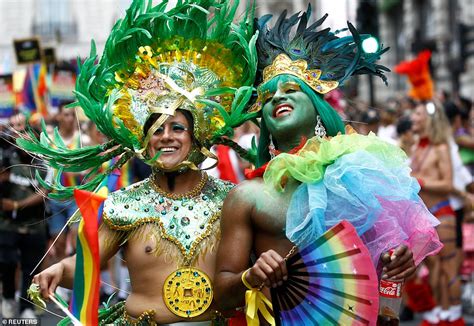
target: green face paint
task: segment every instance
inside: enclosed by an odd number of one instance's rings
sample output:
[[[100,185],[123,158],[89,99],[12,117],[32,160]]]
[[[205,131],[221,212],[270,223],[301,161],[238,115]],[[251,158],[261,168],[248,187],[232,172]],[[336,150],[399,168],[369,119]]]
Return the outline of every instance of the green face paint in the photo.
[[[279,149],[284,150],[290,149],[282,147],[293,147],[299,143],[303,135],[309,138],[314,136],[314,128],[316,124],[316,110],[309,96],[301,90],[300,86],[295,81],[279,81],[277,88],[275,93],[268,92],[264,99],[264,103],[262,111],[262,116],[265,122],[269,132],[279,145]]]

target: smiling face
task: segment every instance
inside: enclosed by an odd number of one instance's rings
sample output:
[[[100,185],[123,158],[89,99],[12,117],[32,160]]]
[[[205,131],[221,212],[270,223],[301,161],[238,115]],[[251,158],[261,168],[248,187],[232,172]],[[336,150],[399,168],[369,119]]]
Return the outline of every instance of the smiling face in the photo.
[[[419,104],[411,115],[412,129],[413,132],[417,134],[422,134],[426,133],[429,118],[428,115],[426,108],[424,104]]]
[[[175,114],[166,120],[155,132],[151,138],[148,147],[150,156],[153,157],[158,151],[162,151],[158,159],[166,169],[171,169],[186,159],[192,147],[192,141],[191,126],[183,113],[178,110]]]
[[[273,94],[269,93],[263,100],[264,101],[262,113],[263,118],[269,131],[278,141],[289,138],[295,138],[298,142],[302,136],[311,137],[314,135],[314,130],[317,121],[316,119],[317,113],[311,100],[307,94],[301,91],[300,87],[295,81],[279,81],[276,90]]]
[[[75,109],[71,108],[67,108],[61,107],[59,112],[57,116],[58,126],[61,131],[68,134],[68,133],[72,133],[76,128],[77,124],[76,115]]]

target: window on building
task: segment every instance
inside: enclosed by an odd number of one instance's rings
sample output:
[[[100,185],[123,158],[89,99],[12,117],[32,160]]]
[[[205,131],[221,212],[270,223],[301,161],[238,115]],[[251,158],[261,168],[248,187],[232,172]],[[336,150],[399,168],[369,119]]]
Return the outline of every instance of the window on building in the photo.
[[[35,13],[33,27],[33,34],[41,37],[42,40],[49,41],[55,41],[59,43],[70,42],[76,42],[78,35],[78,31],[77,24],[73,10],[73,5],[71,0],[37,0],[35,3]]]
[[[431,39],[435,37],[436,30],[434,22],[434,9],[431,0],[418,0],[417,8],[418,7],[417,11],[419,15],[420,29],[421,37],[426,40]]]

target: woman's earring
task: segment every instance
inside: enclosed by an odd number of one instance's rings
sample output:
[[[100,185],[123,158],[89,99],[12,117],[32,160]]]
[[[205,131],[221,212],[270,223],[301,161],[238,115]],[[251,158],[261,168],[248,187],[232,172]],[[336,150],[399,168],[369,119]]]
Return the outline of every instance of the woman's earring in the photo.
[[[315,134],[316,137],[320,139],[324,138],[326,135],[326,131],[322,123],[320,116],[318,114],[317,119],[317,123],[314,130]]]
[[[270,141],[270,143],[268,147],[271,159],[275,158],[275,146],[272,139],[272,138],[271,134],[269,137]]]

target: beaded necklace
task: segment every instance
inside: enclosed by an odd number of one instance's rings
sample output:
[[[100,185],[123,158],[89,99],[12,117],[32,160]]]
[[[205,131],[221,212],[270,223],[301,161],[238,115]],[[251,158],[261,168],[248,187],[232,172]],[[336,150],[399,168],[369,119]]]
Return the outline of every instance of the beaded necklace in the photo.
[[[158,186],[156,182],[157,178],[157,174],[153,174],[151,180],[152,180],[151,185],[154,190],[159,194],[170,199],[177,200],[181,199],[186,198],[190,199],[199,195],[202,191],[208,180],[208,176],[207,173],[203,173],[200,181],[194,188],[187,192],[182,194],[171,193],[164,190]]]

